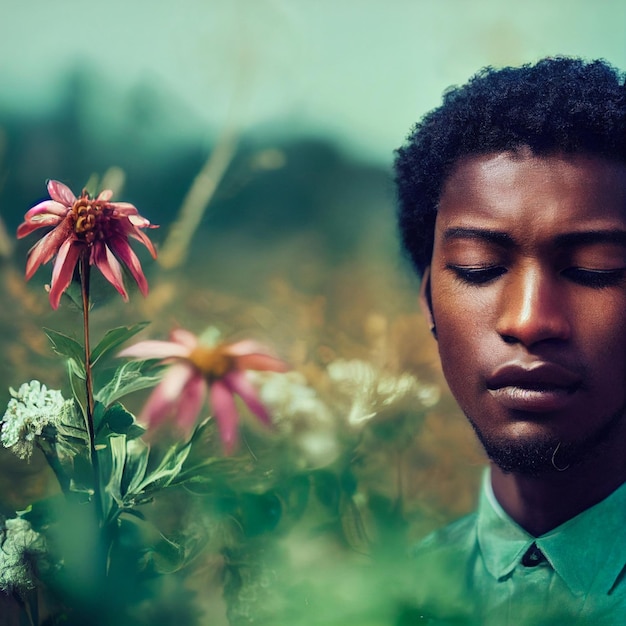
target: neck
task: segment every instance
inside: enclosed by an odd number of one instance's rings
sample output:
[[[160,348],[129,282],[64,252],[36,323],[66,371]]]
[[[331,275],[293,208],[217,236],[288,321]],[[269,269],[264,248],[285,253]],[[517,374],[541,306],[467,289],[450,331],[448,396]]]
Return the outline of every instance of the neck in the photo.
[[[496,498],[505,511],[522,527],[534,536],[542,535],[596,504],[608,496],[626,481],[626,460],[620,448],[619,454],[599,454],[579,464],[562,471],[552,468],[536,476],[530,476],[504,471],[492,464],[491,482]]]

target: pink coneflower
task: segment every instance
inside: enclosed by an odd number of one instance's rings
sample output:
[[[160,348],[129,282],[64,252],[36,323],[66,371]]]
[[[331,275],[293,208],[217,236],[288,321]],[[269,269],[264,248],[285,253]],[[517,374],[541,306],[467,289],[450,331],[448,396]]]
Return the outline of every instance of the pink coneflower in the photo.
[[[30,250],[26,268],[26,280],[30,279],[41,264],[48,262],[56,253],[49,297],[52,308],[57,309],[62,294],[70,285],[76,265],[83,254],[90,265],[96,266],[127,302],[128,295],[124,286],[121,263],[125,265],[145,296],[148,291],[148,285],[139,260],[129,245],[128,236],[143,242],[154,258],[156,253],[151,241],[140,229],[153,227],[148,220],[140,216],[135,206],[122,202],[110,202],[112,190],[104,190],[93,200],[84,189],[78,200],[68,187],[58,181],[50,180],[46,185],[51,198],[36,205],[25,214],[25,221],[18,227],[17,237],[22,238],[39,228],[53,226],[52,230],[42,237]]]
[[[121,351],[118,356],[140,359],[162,359],[164,363],[171,363],[164,377],[149,398],[139,418],[149,426],[157,426],[169,417],[173,418],[177,425],[187,432],[191,431],[208,392],[212,408],[226,452],[230,454],[236,443],[239,418],[234,398],[235,394],[241,397],[250,410],[265,424],[270,424],[270,416],[260,401],[256,390],[247,378],[244,369],[283,372],[289,368],[285,362],[269,354],[266,348],[254,341],[246,340],[230,344],[223,343],[212,346],[202,345],[194,334],[182,329],[176,329],[170,333],[170,341],[149,340],[140,342]]]

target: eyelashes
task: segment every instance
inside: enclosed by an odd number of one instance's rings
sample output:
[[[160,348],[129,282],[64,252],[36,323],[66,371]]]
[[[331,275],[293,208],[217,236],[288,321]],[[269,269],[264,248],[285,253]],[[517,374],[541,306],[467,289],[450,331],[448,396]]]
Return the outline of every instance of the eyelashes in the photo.
[[[569,268],[561,272],[565,277],[577,284],[593,288],[599,289],[618,285],[623,280],[625,273],[625,268],[620,268],[608,270],[593,270],[582,268]]]
[[[626,268],[618,268],[606,270],[573,267],[564,269],[560,273],[564,278],[578,285],[595,289],[600,289],[619,285],[623,281],[626,274]],[[449,264],[445,267],[452,271],[461,282],[471,285],[487,285],[508,272],[506,267],[497,265],[489,266],[462,266]]]
[[[446,267],[454,272],[454,273],[461,281],[469,284],[478,285],[488,283],[502,275],[508,270],[501,266],[472,267],[453,265],[447,265]]]

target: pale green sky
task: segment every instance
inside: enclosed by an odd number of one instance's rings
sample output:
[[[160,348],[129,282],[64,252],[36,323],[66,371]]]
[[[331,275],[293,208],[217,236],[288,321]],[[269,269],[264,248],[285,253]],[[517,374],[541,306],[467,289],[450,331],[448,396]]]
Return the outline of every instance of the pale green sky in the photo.
[[[604,58],[626,70],[626,2],[622,0],[328,0],[179,0],[168,3],[151,0],[1,0],[0,47],[0,102],[19,101],[29,106],[45,106],[54,99],[64,71],[78,63],[93,70],[103,86],[101,96],[113,118],[123,93],[131,86],[155,84],[181,102],[187,118],[206,122],[207,132],[223,127],[230,121],[243,128],[261,123],[301,132],[333,132],[356,151],[386,162],[419,116],[437,104],[444,88],[463,81],[485,64],[516,64],[549,55],[565,54]]]

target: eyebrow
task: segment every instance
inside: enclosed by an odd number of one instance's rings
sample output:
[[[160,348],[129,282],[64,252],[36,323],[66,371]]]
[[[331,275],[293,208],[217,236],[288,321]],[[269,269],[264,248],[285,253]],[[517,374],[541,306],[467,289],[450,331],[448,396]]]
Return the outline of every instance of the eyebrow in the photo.
[[[626,246],[626,231],[618,229],[609,229],[605,230],[595,230],[565,233],[556,237],[555,242],[557,246],[566,247],[574,247],[584,245],[603,243],[616,244]]]
[[[508,234],[504,232],[480,228],[472,228],[456,227],[446,229],[443,234],[444,241],[448,241],[454,239],[477,239],[496,244],[502,247],[511,248],[516,245],[514,239]]]
[[[556,235],[554,242],[557,247],[571,248],[579,246],[608,243],[620,245],[626,247],[626,230],[616,229],[598,229],[600,230],[577,231]],[[508,233],[501,231],[479,228],[454,227],[444,231],[443,236],[444,241],[455,239],[476,239],[492,243],[504,248],[509,249],[516,247],[517,243]]]

